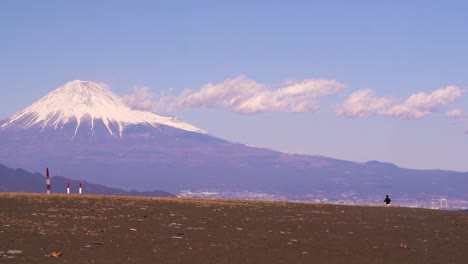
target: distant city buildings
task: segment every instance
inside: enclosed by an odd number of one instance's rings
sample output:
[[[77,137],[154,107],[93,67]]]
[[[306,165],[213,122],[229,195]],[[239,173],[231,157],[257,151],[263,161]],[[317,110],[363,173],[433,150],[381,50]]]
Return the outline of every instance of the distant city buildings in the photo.
[[[267,193],[251,191],[240,191],[202,190],[184,190],[177,196],[181,197],[202,198],[225,199],[265,200],[289,201],[322,203],[352,205],[384,205],[383,200],[386,195],[376,196],[360,196],[354,193],[346,193],[338,195],[327,195],[322,193],[316,194],[311,194],[292,196],[288,196],[283,194]],[[442,197],[434,195],[422,194],[418,194],[414,196],[403,195],[405,196],[392,195],[392,205],[396,206],[418,208],[438,209],[449,210],[464,210],[468,209],[468,199],[448,197]]]

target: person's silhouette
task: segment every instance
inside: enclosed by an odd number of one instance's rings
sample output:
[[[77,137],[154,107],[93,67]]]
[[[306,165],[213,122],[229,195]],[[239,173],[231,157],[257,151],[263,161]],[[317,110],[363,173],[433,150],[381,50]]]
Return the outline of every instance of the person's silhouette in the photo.
[[[389,195],[386,195],[386,199],[385,197],[384,202],[385,202],[388,207],[391,201],[391,198],[390,200]]]

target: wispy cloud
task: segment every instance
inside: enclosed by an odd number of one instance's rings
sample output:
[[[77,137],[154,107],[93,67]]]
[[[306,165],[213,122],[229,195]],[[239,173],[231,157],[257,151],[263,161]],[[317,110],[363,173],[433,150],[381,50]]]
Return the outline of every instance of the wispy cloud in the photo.
[[[346,87],[345,85],[334,80],[320,79],[309,79],[298,82],[289,81],[281,87],[277,89],[271,89],[264,84],[254,81],[243,76],[239,76],[216,84],[210,83],[205,85],[199,90],[193,90],[187,89],[178,95],[174,96],[164,96],[160,97],[159,101],[153,104],[153,108],[171,110],[194,109],[219,108],[243,114],[252,114],[266,112],[316,112],[319,108],[318,98],[321,97],[336,94]],[[138,98],[138,96],[130,96],[128,100]]]
[[[345,84],[334,80],[322,79],[307,79],[299,82],[285,81],[279,88],[273,89],[266,85],[241,75],[215,84],[209,83],[196,90],[186,89],[177,95],[172,95],[165,91],[157,96],[146,87],[136,87],[130,95],[122,96],[122,100],[133,109],[152,111],[168,111],[190,109],[204,109],[213,108],[222,109],[243,114],[252,114],[266,112],[306,112],[313,113],[319,110],[319,101],[320,97],[337,94],[345,88]],[[468,91],[454,86],[448,86],[429,92],[422,92],[416,93],[403,100],[393,97],[380,97],[370,88],[361,89],[351,94],[346,101],[335,109],[338,116],[357,117],[371,115],[393,117],[403,119],[421,119],[430,115],[449,105]],[[446,112],[446,116],[453,118],[458,123],[468,122],[468,114],[459,109],[453,109]]]
[[[452,109],[450,110],[445,112],[445,115],[451,118],[455,121],[456,124],[459,124],[464,125],[468,123],[468,113],[466,112],[464,112],[460,109]],[[466,128],[465,131],[466,134],[468,134],[468,128]]]
[[[468,115],[464,114],[462,110],[460,109],[453,109],[445,112],[446,116],[454,118],[455,120],[459,120],[468,117]]]
[[[122,96],[121,98],[122,100],[125,104],[133,109],[149,111],[152,111],[154,107],[154,97],[155,97],[150,91],[148,87],[144,86],[145,87],[135,87],[132,94]]]
[[[389,116],[404,119],[421,119],[428,116],[433,113],[438,111],[440,107],[448,105],[454,101],[462,95],[464,91],[455,86],[449,86],[432,91],[429,93],[422,92],[411,95],[409,98],[402,102],[394,98],[382,97],[378,97],[373,90],[368,88],[366,89],[359,90],[350,95],[344,103],[336,108],[336,114],[343,116],[354,117],[368,115]]]
[[[374,91],[370,88],[366,88],[357,91],[350,95],[346,101],[340,106],[336,110],[336,114],[340,116],[356,117],[374,114],[380,115],[384,115],[391,105],[393,100],[390,98],[378,97]]]

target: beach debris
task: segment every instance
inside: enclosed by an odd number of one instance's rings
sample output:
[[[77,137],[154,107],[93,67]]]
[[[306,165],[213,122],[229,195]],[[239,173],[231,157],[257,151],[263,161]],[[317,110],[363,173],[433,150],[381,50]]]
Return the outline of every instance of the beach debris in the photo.
[[[188,230],[203,230],[206,228],[202,227],[187,227]]]
[[[21,254],[22,252],[22,250],[8,250],[7,249],[6,254],[16,255],[17,254]]]
[[[14,256],[22,253],[22,250],[7,250],[6,252],[4,251],[0,251],[0,258],[1,258],[5,257],[3,258],[12,259],[16,257]]]
[[[129,228],[129,231],[137,231],[137,229],[133,228]]]
[[[85,246],[86,247],[88,248],[94,245],[104,245],[104,243],[102,242],[93,242]]]
[[[173,239],[181,239],[184,237],[178,236],[172,236]]]
[[[62,253],[58,251],[54,251],[49,254],[45,256],[49,257],[61,257],[62,255]]]
[[[401,248],[404,248],[409,249],[409,246],[406,244],[402,242],[400,245]]]
[[[181,228],[182,224],[178,223],[171,223],[167,225],[169,226],[167,227],[177,228]]]

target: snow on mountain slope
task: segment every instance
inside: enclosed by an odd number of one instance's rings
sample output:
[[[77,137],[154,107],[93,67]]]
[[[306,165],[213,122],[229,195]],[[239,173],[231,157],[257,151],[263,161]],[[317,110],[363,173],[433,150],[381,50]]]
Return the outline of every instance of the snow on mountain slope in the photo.
[[[83,121],[89,121],[92,130],[96,122],[100,121],[104,124],[110,134],[116,136],[121,137],[124,130],[127,125],[143,124],[155,127],[159,125],[165,125],[188,131],[200,133],[206,133],[205,131],[187,123],[180,121],[173,117],[160,116],[151,112],[136,110],[131,109],[122,102],[119,96],[115,95],[103,84],[93,82],[76,80],[67,83],[63,86],[53,91],[30,106],[14,115],[3,124],[0,128],[5,128],[16,124],[23,128],[26,128],[37,125],[43,129],[52,127],[56,129],[62,127],[66,124],[72,122],[76,122],[75,135]],[[112,127],[117,127],[118,131],[114,131]]]

